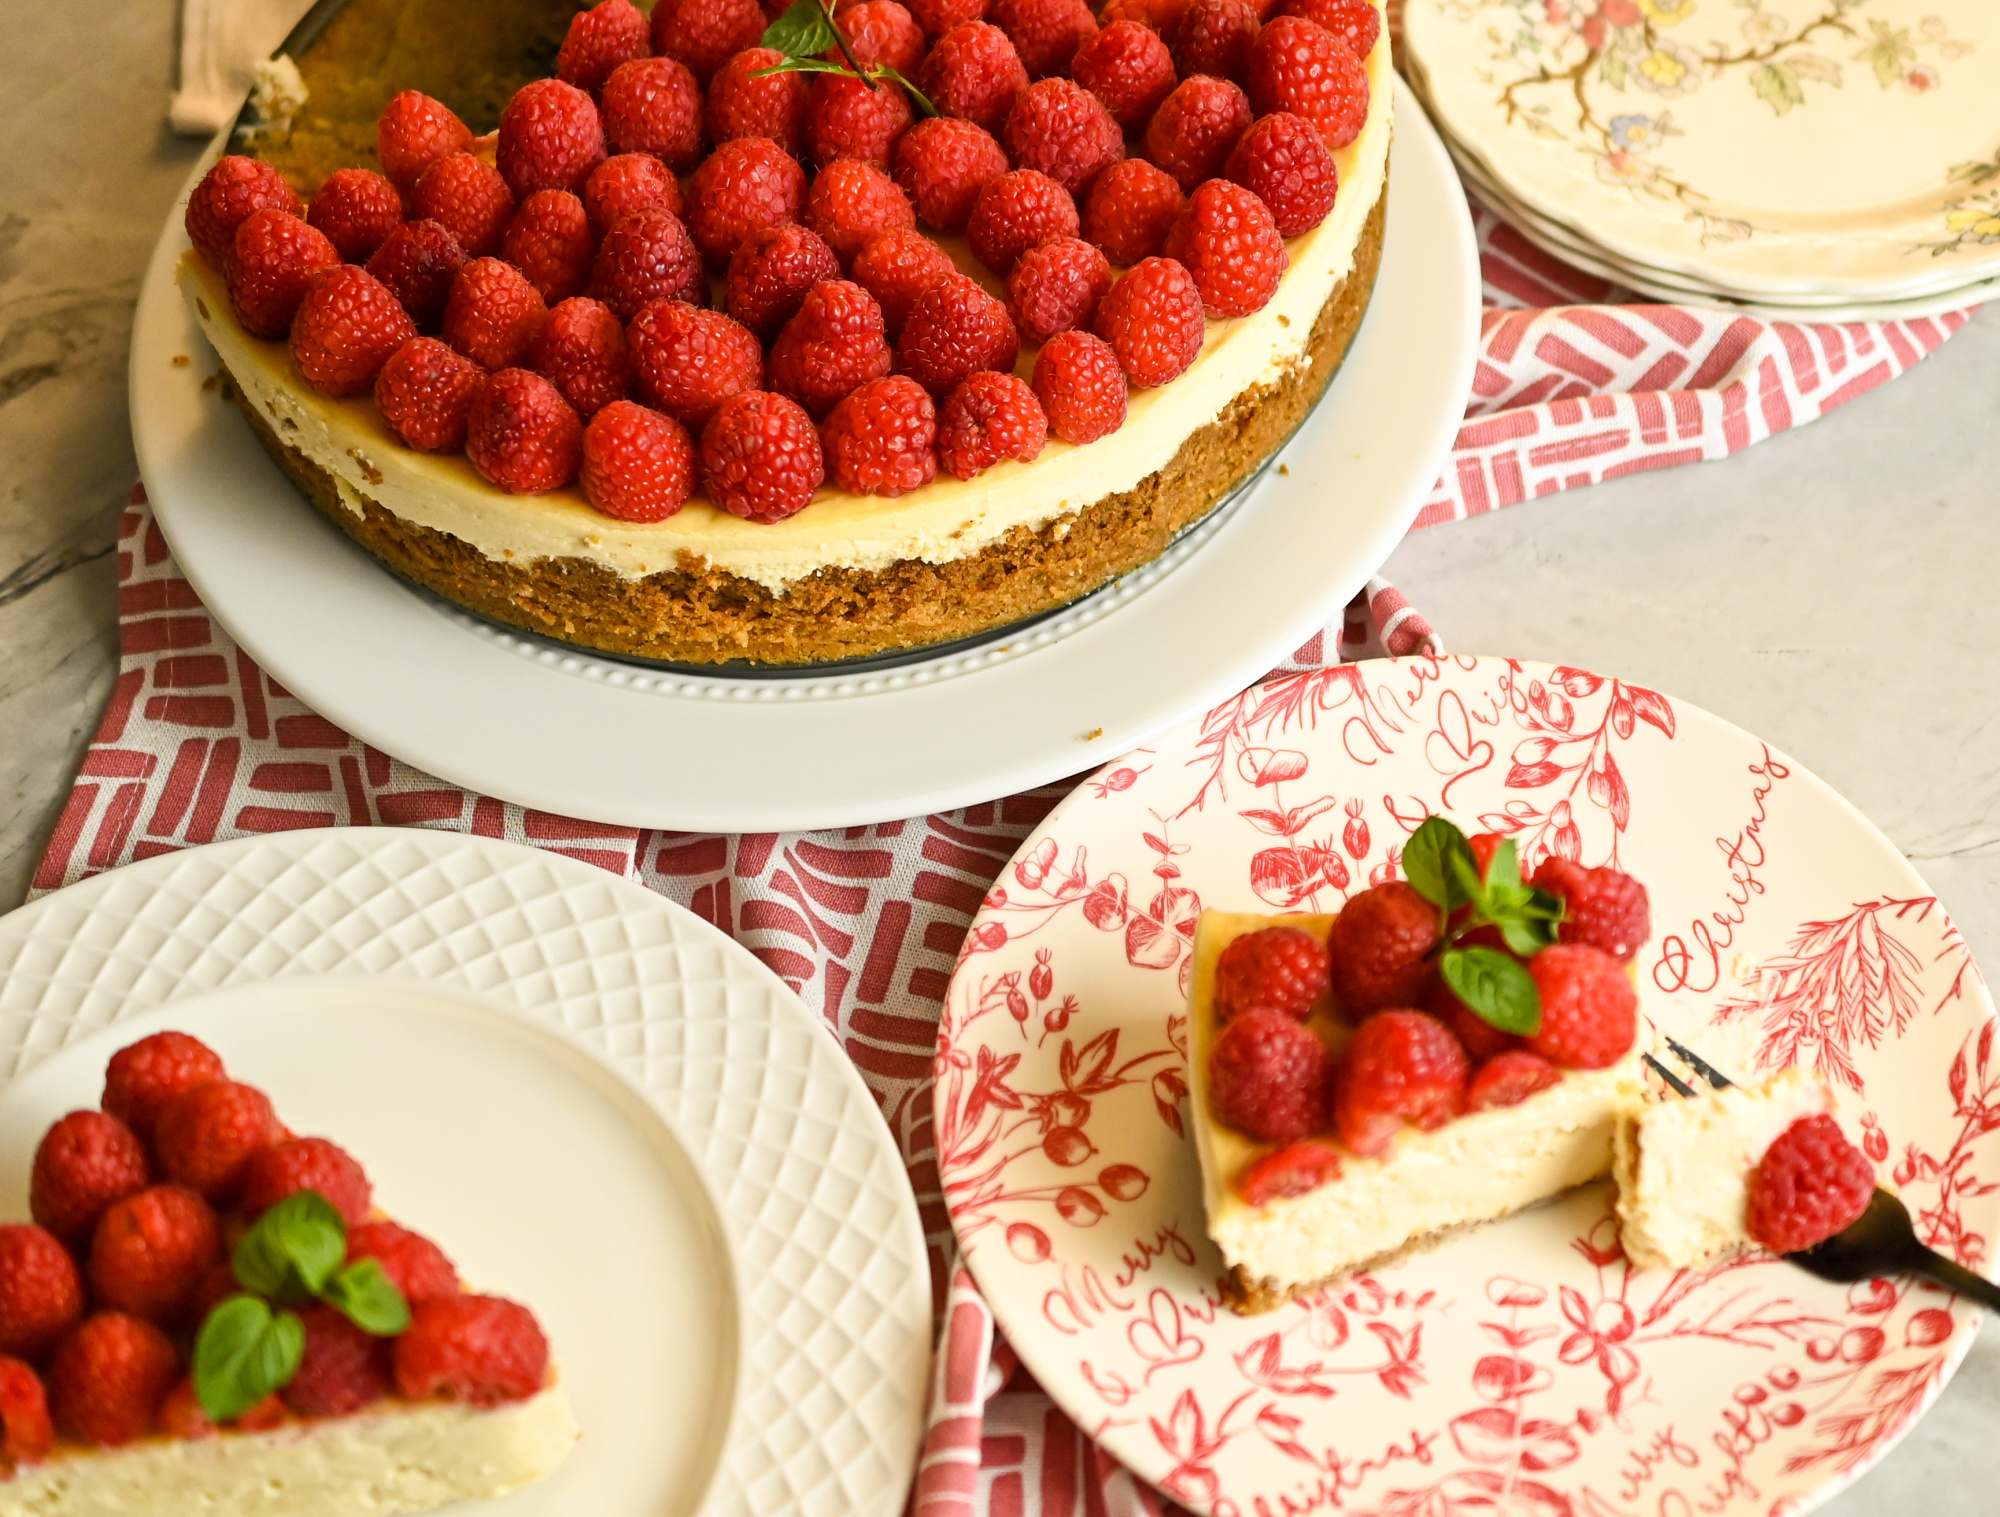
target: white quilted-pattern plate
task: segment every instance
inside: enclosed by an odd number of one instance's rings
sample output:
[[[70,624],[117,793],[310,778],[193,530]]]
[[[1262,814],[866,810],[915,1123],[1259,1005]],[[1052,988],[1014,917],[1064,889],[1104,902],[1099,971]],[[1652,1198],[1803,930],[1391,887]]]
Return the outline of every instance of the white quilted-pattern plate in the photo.
[[[804,1007],[746,950],[681,908],[583,863],[482,839],[417,831],[326,830],[235,842],[150,860],[67,889],[0,922],[0,1217],[24,1216],[27,1172],[39,1133],[62,1111],[94,1102],[108,1053],[144,1032],[175,1025],[213,1042],[238,1076],[265,1086],[294,1130],[330,1132],[363,1158],[384,1207],[440,1240],[475,1285],[529,1301],[546,1324],[586,1436],[571,1460],[547,1482],[505,1500],[507,1517],[666,1517],[670,1514],[891,1514],[903,1505],[919,1436],[930,1349],[930,1291],[921,1227],[904,1167],[864,1085]]]

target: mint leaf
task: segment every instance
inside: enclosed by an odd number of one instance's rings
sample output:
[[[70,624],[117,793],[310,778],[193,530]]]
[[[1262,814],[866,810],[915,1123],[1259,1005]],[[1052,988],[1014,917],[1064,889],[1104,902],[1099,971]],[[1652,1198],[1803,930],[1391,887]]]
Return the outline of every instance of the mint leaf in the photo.
[[[345,1224],[338,1210],[320,1194],[306,1189],[285,1198],[265,1212],[239,1242],[231,1258],[236,1278],[246,1289],[280,1302],[298,1303],[317,1295],[344,1260],[346,1251]]]
[[[1512,883],[1520,880],[1521,875],[1517,845],[1513,838],[1509,837],[1501,840],[1496,846],[1487,871],[1487,880],[1496,883]]]
[[[321,1294],[324,1300],[365,1331],[379,1337],[393,1337],[407,1331],[411,1321],[410,1309],[402,1293],[374,1258],[363,1258],[339,1270],[327,1283]]]
[[[1486,946],[1448,949],[1440,958],[1440,973],[1451,991],[1478,1016],[1502,1031],[1525,1036],[1534,1034],[1541,1025],[1541,1009],[1535,984],[1525,968],[1509,955]]]
[[[925,117],[938,117],[940,113],[934,104],[912,82],[892,65],[877,65],[871,72],[878,78],[885,78],[901,88]]]
[[[302,1361],[305,1333],[298,1315],[284,1309],[274,1314],[267,1303],[255,1296],[238,1294],[227,1298],[210,1311],[196,1340],[191,1367],[196,1397],[211,1421],[221,1424],[235,1419],[293,1379]]]
[[[830,16],[818,0],[797,0],[768,27],[761,40],[761,45],[793,57],[817,55],[839,45],[839,38]]]
[[[1475,899],[1476,891],[1468,893],[1463,883],[1465,870],[1477,884],[1477,871],[1471,849],[1460,829],[1445,818],[1434,815],[1423,822],[1406,843],[1402,856],[1405,880],[1427,900],[1447,911]]]
[[[836,74],[852,76],[851,71],[842,64],[827,61],[819,57],[795,56],[785,58],[779,63],[752,73],[749,78],[761,78],[786,72],[806,72]]]

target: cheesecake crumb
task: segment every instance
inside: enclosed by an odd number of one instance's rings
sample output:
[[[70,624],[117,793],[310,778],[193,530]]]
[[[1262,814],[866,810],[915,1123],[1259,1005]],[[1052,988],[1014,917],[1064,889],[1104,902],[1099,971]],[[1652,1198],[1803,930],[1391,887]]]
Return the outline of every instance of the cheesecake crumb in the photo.
[[[1288,465],[1281,462],[1278,466],[1277,472],[1282,476],[1289,476],[1290,472]]]
[[[588,534],[583,536],[581,540],[585,546],[593,548],[602,547],[602,537],[594,534]]]
[[[371,484],[378,485],[384,481],[384,475],[373,463],[356,448],[350,448],[346,452],[356,463],[366,481]]]
[[[1291,324],[1288,316],[1280,312],[1276,317],[1277,323],[1282,327],[1288,328]]]
[[[189,367],[193,361],[191,356],[184,354],[175,354],[171,360],[174,367]]]
[[[211,374],[203,380],[202,388],[204,392],[213,392],[218,388],[219,374]]]
[[[196,308],[199,315],[205,321],[213,318],[203,299],[197,296],[195,302]]]
[[[1084,735],[1084,742],[1094,741],[1103,735],[1103,729],[1099,727]]]

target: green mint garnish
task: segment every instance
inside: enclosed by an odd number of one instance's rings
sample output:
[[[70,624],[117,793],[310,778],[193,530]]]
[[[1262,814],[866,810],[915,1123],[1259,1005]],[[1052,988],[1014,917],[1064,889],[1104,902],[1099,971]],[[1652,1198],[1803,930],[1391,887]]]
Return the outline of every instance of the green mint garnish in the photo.
[[[302,1322],[293,1311],[281,1309],[274,1314],[269,1304],[255,1294],[231,1295],[210,1311],[196,1340],[191,1372],[197,1398],[208,1417],[218,1425],[235,1419],[293,1379],[302,1361],[305,1334]]]
[[[295,1192],[268,1209],[239,1241],[232,1258],[235,1275],[244,1288],[283,1304],[298,1304],[318,1295],[346,1257],[345,1225],[338,1209],[315,1191]]]
[[[885,80],[902,88],[925,116],[938,116],[935,106],[908,79],[890,65],[879,65],[867,68],[860,65],[834,21],[825,0],[797,0],[766,29],[760,45],[786,55],[780,63],[753,73],[752,78],[787,72],[839,73],[858,79],[874,90]],[[820,56],[836,49],[844,62],[832,62]]]
[[[1541,1009],[1533,979],[1513,957],[1484,945],[1458,946],[1459,940],[1476,927],[1494,927],[1512,954],[1527,957],[1555,943],[1564,903],[1553,895],[1521,881],[1516,844],[1510,837],[1499,844],[1483,878],[1469,843],[1457,825],[1433,815],[1413,833],[1403,853],[1405,879],[1425,899],[1440,908],[1442,948],[1439,972],[1452,992],[1481,1019],[1510,1034],[1533,1035],[1540,1027]],[[1471,908],[1456,925],[1450,919],[1461,908]]]
[[[410,1309],[402,1293],[374,1258],[364,1258],[342,1268],[327,1283],[321,1298],[365,1331],[376,1336],[394,1337],[408,1330],[411,1318]]]

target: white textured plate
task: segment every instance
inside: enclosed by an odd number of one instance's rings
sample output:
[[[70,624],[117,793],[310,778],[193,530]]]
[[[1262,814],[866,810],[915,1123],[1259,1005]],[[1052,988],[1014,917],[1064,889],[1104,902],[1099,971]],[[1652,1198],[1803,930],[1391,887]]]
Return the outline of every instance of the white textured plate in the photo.
[[[1843,1124],[1909,1202],[1927,1238],[1990,1272],[2000,1216],[2000,1057],[1992,1001],[1944,909],[1890,844],[1826,786],[1749,734],[1657,692],[1576,670],[1471,658],[1367,663],[1294,677],[1249,692],[1085,782],[1026,842],[973,923],[942,1021],[934,1117],[947,1205],[976,1279],[1020,1358],[1070,1415],[1131,1469],[1195,1508],[1229,1516],[1338,1508],[1352,1517],[1756,1517],[1803,1512],[1873,1464],[1930,1404],[1978,1332],[1979,1310],[1903,1279],[1834,1287],[1768,1256],[1691,1272],[1627,1268],[1602,1184],[1272,1313],[1240,1318],[1220,1306],[1193,1145],[1183,1137],[1187,949],[1200,909],[1328,912],[1392,867],[1405,836],[1430,812],[1513,833],[1529,861],[1554,851],[1631,870],[1650,890],[1654,933],[1635,964],[1646,1017],[1740,1075],[1797,1062],[1830,1075]]]
[[[367,742],[454,783],[542,809],[625,825],[728,831],[823,828],[921,814],[1006,794],[1083,769],[1260,676],[1336,615],[1410,527],[1463,415],[1478,333],[1480,280],[1469,218],[1449,157],[1412,100],[1398,98],[1385,257],[1369,313],[1335,382],[1273,472],[1200,542],[1012,641],[882,674],[775,680],[663,674],[517,639],[407,589],[308,505],[267,458],[239,415],[200,388],[214,363],[172,286],[171,266],[186,244],[176,213],[156,249],[140,299],[131,364],[131,404],[142,475],[179,563],[218,621],[291,692]]]
[[[293,1128],[332,1135],[364,1162],[384,1208],[438,1240],[476,1287],[527,1301],[547,1329],[585,1437],[561,1471],[525,1493],[464,1508],[526,1517],[640,1517],[895,1514],[905,1501],[924,1409],[931,1326],[928,1260],[907,1173],[866,1089],[808,1010],[746,950],[681,908],[591,866],[512,845],[415,830],[333,829],[221,844],[138,863],[61,891],[0,921],[0,1217],[24,1217],[32,1149],[57,1115],[97,1100],[108,1055],[134,1038],[170,1025],[210,1041],[237,1075],[265,1088]]]

